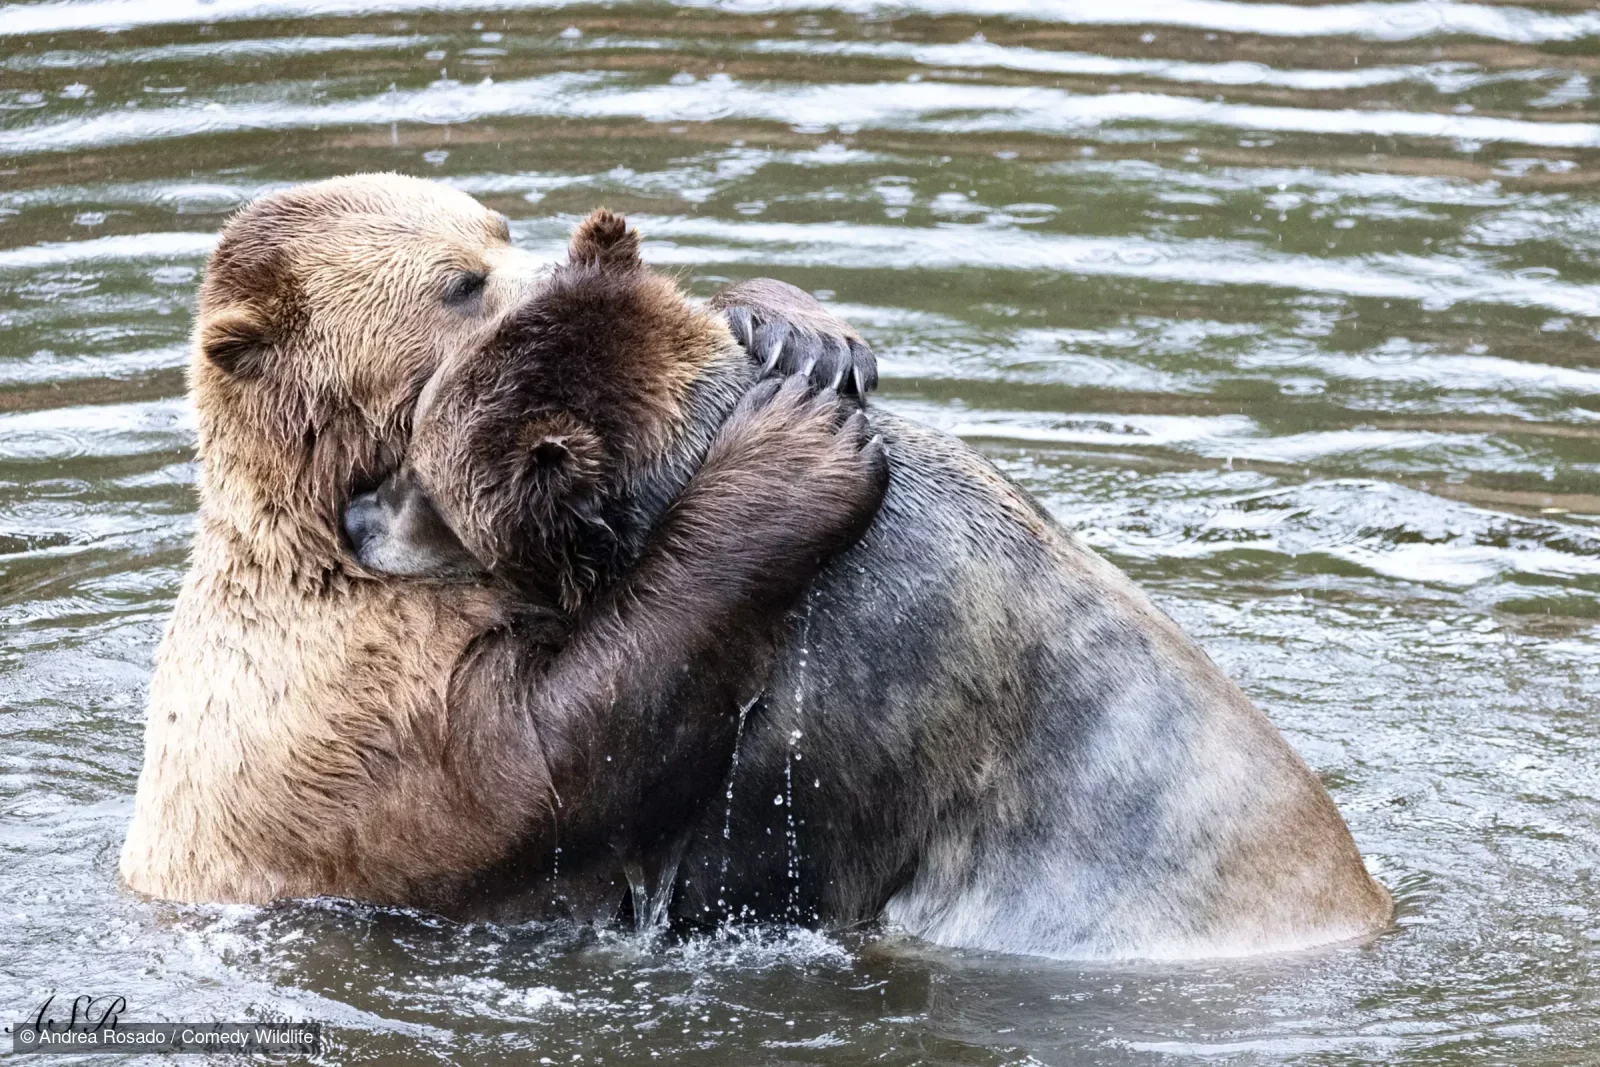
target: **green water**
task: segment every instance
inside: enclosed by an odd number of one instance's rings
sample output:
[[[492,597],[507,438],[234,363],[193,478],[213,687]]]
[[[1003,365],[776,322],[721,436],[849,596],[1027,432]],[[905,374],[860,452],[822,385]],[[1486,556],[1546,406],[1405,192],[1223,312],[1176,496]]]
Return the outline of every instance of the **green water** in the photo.
[[[313,1018],[334,1031],[327,1063],[1042,1064],[1572,1064],[1600,1059],[1595,868],[1600,852],[1594,712],[1600,681],[1600,13],[1588,2],[1265,4],[1210,0],[963,0],[540,5],[514,0],[396,0],[380,5],[302,0],[89,1],[0,5],[0,1015],[13,1022],[53,992],[125,995],[130,1019]],[[280,184],[374,168],[409,171],[458,185],[511,217],[518,244],[554,254],[575,217],[600,203],[627,212],[647,233],[647,254],[706,295],[729,280],[771,274],[818,292],[859,325],[881,354],[882,403],[970,439],[1153,593],[1264,706],[1333,791],[1372,869],[1397,893],[1398,927],[1373,943],[1263,961],[1108,967],[952,954],[881,933],[745,929],[684,942],[641,941],[624,933],[473,927],[328,903],[268,909],[178,908],[136,900],[116,885],[115,863],[140,761],[142,703],[154,649],[183,570],[194,505],[193,433],[182,373],[195,284],[213,234],[233,207]]]

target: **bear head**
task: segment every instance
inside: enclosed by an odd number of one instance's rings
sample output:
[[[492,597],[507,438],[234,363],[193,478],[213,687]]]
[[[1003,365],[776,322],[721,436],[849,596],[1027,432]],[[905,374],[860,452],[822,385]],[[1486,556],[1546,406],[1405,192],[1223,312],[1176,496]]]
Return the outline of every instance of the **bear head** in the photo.
[[[198,414],[202,528],[254,564],[308,574],[336,566],[341,554],[337,517],[353,482],[372,482],[397,463],[408,436],[417,393],[448,355],[473,346],[484,329],[529,290],[538,271],[532,258],[510,247],[507,219],[464,194],[438,184],[395,174],[365,174],[294,187],[264,195],[230,218],[210,259],[200,292],[190,368],[191,393]]]
[[[639,257],[639,236],[616,214],[599,210],[583,220],[573,235],[567,261],[542,278],[533,292],[486,333],[481,344],[447,360],[423,390],[404,467],[374,493],[353,500],[344,525],[358,559],[376,571],[432,577],[485,571],[509,581],[534,600],[570,611],[598,583],[637,556],[646,535],[699,464],[713,434],[751,379],[751,365],[719,315],[692,306],[673,281],[647,268]]]

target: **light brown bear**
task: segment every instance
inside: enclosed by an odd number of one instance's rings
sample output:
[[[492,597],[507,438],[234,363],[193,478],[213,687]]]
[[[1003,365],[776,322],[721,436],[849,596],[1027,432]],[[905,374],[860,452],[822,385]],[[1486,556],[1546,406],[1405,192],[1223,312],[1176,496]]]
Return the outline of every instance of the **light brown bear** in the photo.
[[[695,923],[742,917],[847,925],[885,917],[906,931],[949,946],[1065,957],[1206,957],[1306,947],[1371,934],[1390,921],[1390,897],[1370,876],[1328,792],[1236,685],[1122,574],[1083,546],[977,453],[955,439],[877,409],[870,420],[888,443],[889,492],[862,540],[821,572],[792,616],[767,689],[751,710],[726,798],[680,829],[673,913]],[[610,217],[592,220],[595,252],[505,319],[480,349],[449,360],[428,387],[403,469],[352,512],[352,548],[375,565],[442,557],[507,579],[539,603],[576,594],[625,572],[659,474],[715,427],[754,372],[747,363],[697,361],[697,340],[662,327],[689,305],[639,259],[636,236]],[[650,389],[667,377],[693,377],[691,413],[665,432],[649,417]],[[626,355],[640,337],[673,337],[678,348],[655,353],[678,369],[640,374]],[[768,282],[795,315],[822,312],[805,294]]]
[[[199,518],[189,572],[161,645],[149,698],[145,760],[120,870],[130,888],[183,901],[255,902],[327,894],[469,914],[501,911],[523,861],[547,859],[558,840],[605,860],[567,873],[581,912],[583,887],[651,845],[653,819],[682,825],[727,766],[739,706],[759,691],[782,613],[828,557],[858,534],[883,492],[883,457],[831,391],[813,398],[804,384],[753,394],[704,444],[694,476],[636,545],[628,574],[575,617],[547,611],[492,584],[401,582],[361,569],[342,544],[338,523],[353,486],[373,484],[399,464],[420,389],[448,355],[467,350],[538,285],[535,264],[509,246],[507,221],[460,192],[398,175],[366,175],[291,189],[252,203],[226,225],[201,289],[189,383],[199,422]],[[672,366],[703,370],[748,359],[720,318],[671,302],[677,334],[639,340],[641,361],[669,342]],[[834,358],[825,373],[870,387],[870,359],[849,350],[847,331],[821,344]],[[667,434],[695,373],[660,382],[653,412]]]

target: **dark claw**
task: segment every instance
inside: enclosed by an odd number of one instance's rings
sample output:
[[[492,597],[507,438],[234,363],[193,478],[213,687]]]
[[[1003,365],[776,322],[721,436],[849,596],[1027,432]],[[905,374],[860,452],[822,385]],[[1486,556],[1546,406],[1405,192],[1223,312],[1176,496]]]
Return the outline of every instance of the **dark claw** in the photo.
[[[839,390],[850,368],[850,350],[844,339],[833,337],[822,338],[823,355],[819,369],[821,371],[820,380],[830,389]]]
[[[886,442],[881,434],[875,434],[862,448],[862,456],[876,468],[881,479],[887,478],[888,460]]]
[[[752,349],[754,340],[754,327],[753,316],[748,308],[738,307],[726,309],[725,316],[736,339],[748,352]]]
[[[867,394],[875,388],[878,380],[875,355],[869,346],[859,341],[851,341],[849,345],[850,362],[857,396],[864,401]]]
[[[885,442],[881,434],[872,437],[862,449],[860,454],[864,462],[870,467],[879,495],[885,492],[888,486],[890,465]]]
[[[870,347],[844,322],[831,314],[806,292],[770,279],[757,279],[733,287],[713,299],[711,306],[723,312],[736,339],[748,352],[762,377],[809,373],[811,389],[833,389],[863,405],[878,381],[876,360]]]
[[[786,339],[781,367],[785,373],[809,373],[808,366],[815,363],[817,352],[817,337],[812,331],[797,326],[791,328]]]
[[[762,360],[761,374],[765,376],[781,369],[783,365],[780,361],[784,355],[791,333],[790,327],[782,321],[762,324],[756,331],[754,343],[751,347],[751,354]]]

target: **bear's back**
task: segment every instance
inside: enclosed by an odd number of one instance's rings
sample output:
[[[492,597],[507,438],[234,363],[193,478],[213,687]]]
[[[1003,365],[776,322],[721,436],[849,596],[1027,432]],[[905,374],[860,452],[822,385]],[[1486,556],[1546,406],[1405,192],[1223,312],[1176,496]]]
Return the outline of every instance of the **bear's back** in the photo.
[[[691,880],[716,882],[708,895],[691,886],[684,908],[701,913],[720,896],[729,907],[805,921],[856,922],[882,914],[920,936],[945,944],[1060,956],[1199,955],[1283,946],[1328,920],[1354,937],[1388,917],[1387,897],[1367,875],[1331,799],[1263,714],[1128,578],[1063,529],[981,455],[954,437],[877,409],[872,420],[889,444],[892,474],[888,497],[863,541],[827,568],[795,613],[791,638],[741,746],[730,809],[708,813],[689,867]],[[723,847],[735,861],[723,876]]]

